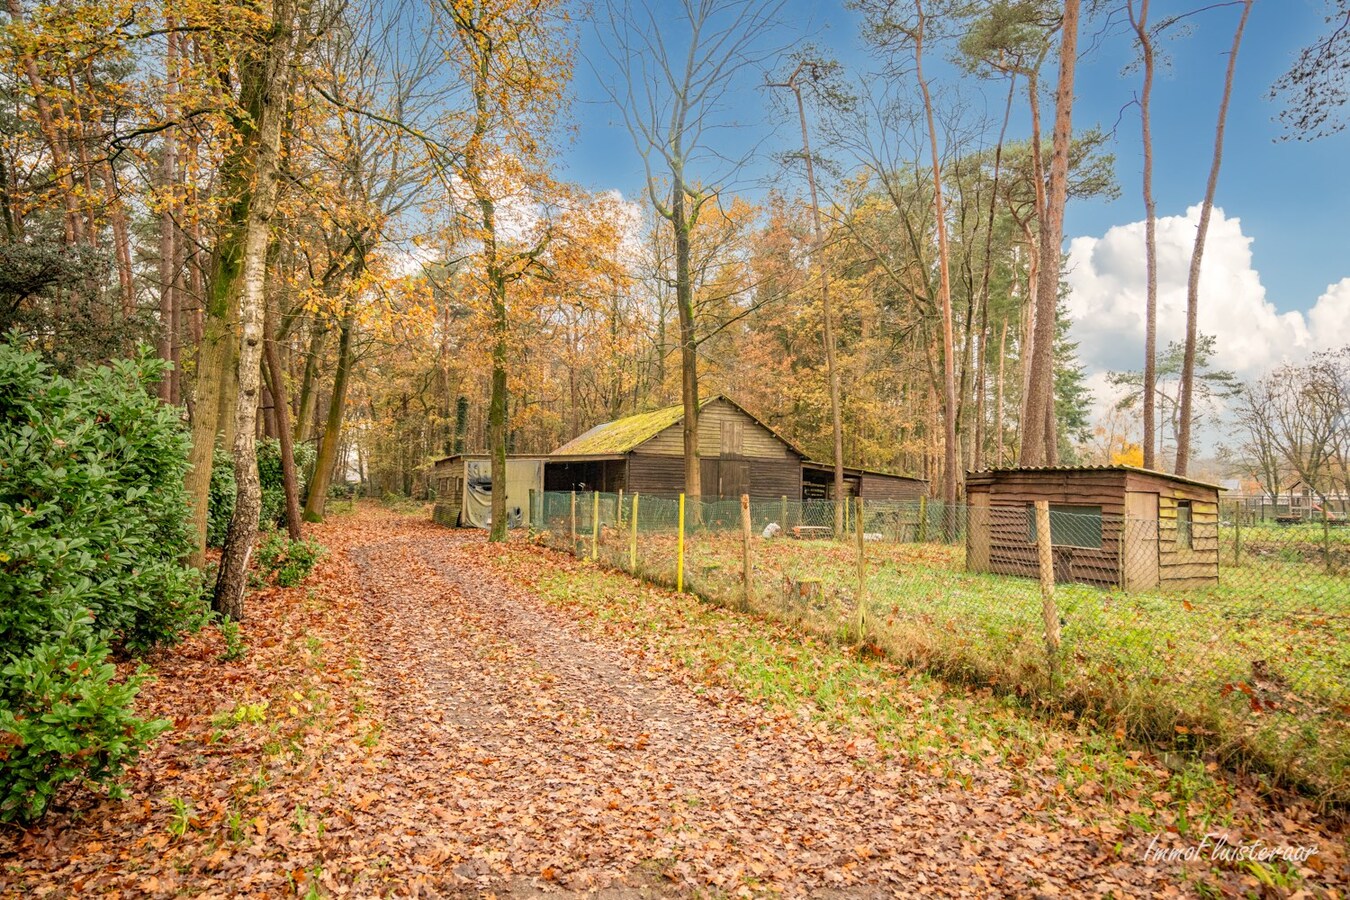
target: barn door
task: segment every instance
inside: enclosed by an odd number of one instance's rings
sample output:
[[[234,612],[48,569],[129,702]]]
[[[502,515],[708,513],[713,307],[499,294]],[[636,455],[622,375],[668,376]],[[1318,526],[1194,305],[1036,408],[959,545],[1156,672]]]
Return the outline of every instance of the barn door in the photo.
[[[723,499],[738,499],[741,495],[749,493],[749,463],[741,461],[721,460],[719,464],[719,496]]]
[[[1137,492],[1126,492],[1126,516],[1121,538],[1124,542],[1124,551],[1122,555],[1124,588],[1131,590],[1152,589],[1159,585],[1159,538],[1158,533],[1159,495],[1155,493]]]

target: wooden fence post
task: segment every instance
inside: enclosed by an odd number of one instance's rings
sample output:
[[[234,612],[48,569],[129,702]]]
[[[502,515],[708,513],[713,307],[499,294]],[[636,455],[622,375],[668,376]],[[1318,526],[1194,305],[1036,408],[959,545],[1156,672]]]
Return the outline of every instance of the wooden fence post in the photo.
[[[677,571],[677,592],[683,592],[684,568],[685,522],[685,496],[682,492],[679,496],[678,511]]]
[[[595,562],[598,558],[598,540],[600,525],[600,493],[596,490],[593,495],[591,560]]]
[[[1331,551],[1329,513],[1328,509],[1324,505],[1323,512],[1323,545],[1325,569],[1327,574],[1333,574],[1333,567]]]
[[[857,603],[858,607],[857,620],[858,641],[861,646],[865,641],[866,618],[865,613],[866,596],[865,543],[863,508],[863,497],[855,497],[855,519],[857,559]]]
[[[577,533],[576,510],[576,493],[574,489],[571,493],[570,527],[571,545],[571,551],[574,558],[577,554]]]
[[[529,519],[528,526],[528,536],[533,537],[536,531],[536,524],[537,520],[536,513],[536,490],[532,488],[528,492],[528,515]]]
[[[916,539],[918,543],[923,543],[927,541],[928,521],[928,510],[927,497],[924,495],[920,495],[919,500],[917,530]]]
[[[1055,589],[1051,523],[1048,501],[1038,499],[1035,503],[1036,532],[1045,642],[1051,691],[1054,690],[1061,636],[1058,613],[1054,596]]]
[[[624,524],[623,503],[623,496],[624,492],[621,487],[618,491],[616,505],[616,527],[622,529]]]
[[[631,573],[636,574],[637,566],[637,542],[640,493],[635,492],[632,497],[632,504],[630,528],[629,569]]]
[[[741,494],[741,512],[743,536],[743,609],[750,610],[753,593],[752,579],[753,575],[753,566],[751,552],[752,525],[751,520],[750,500],[748,494]]]
[[[782,495],[781,502],[780,526],[783,530],[785,535],[789,528],[788,518],[788,501],[786,495]]]
[[[1242,508],[1238,507],[1235,511],[1234,522],[1234,566],[1240,565],[1241,543],[1241,530]]]

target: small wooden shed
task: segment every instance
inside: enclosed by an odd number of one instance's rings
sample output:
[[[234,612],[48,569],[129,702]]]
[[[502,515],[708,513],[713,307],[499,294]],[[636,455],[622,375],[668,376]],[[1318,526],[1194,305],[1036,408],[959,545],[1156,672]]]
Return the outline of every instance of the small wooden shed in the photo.
[[[432,474],[437,499],[433,507],[433,520],[441,525],[489,528],[491,521],[492,466],[488,454],[457,454],[435,461]],[[539,456],[510,456],[507,461],[507,512],[509,528],[530,526],[530,492],[543,490],[544,458]]]
[[[1219,576],[1218,529],[1218,485],[1130,466],[1009,468],[968,473],[966,483],[969,511],[967,534],[967,570],[974,572],[1036,576],[1037,562],[1034,503],[1040,499],[1049,502],[1056,579],[1136,590],[1188,588],[1216,584]]]

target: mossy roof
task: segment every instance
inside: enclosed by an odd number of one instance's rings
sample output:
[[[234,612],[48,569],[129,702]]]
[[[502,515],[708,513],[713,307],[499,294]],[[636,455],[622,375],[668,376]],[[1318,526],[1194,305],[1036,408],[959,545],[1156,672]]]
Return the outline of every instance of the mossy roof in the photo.
[[[650,440],[668,428],[682,421],[684,412],[682,403],[672,406],[615,420],[595,426],[552,452],[550,456],[564,456],[625,454]],[[721,397],[715,395],[700,401],[700,410]]]

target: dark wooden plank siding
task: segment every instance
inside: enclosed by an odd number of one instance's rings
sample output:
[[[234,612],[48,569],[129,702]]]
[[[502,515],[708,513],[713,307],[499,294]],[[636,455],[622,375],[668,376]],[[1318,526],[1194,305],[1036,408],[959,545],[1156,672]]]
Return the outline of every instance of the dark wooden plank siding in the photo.
[[[678,456],[652,455],[644,453],[633,453],[628,457],[627,490],[631,493],[639,493],[665,497],[676,497],[684,490],[684,459]]]
[[[755,499],[777,499],[785,496],[794,501],[800,499],[801,489],[801,466],[795,459],[776,462],[764,460],[753,460],[750,465],[750,478],[749,495]]]
[[[897,501],[913,500],[925,495],[927,491],[927,483],[921,480],[868,472],[864,472],[861,477],[861,495],[864,500]]]
[[[967,495],[988,495],[989,570],[1001,574],[1036,575],[1038,554],[1027,529],[1027,506],[1041,499],[1052,504],[1100,506],[1103,514],[1101,548],[1054,547],[1057,577],[1103,585],[1118,584],[1122,554],[1122,527],[1127,491],[1159,494],[1157,541],[1160,586],[1164,588],[1213,584],[1218,576],[1218,491],[1211,486],[1179,482],[1162,474],[1124,470],[1045,471],[1031,470],[972,474],[967,481]],[[1188,549],[1177,545],[1177,502],[1188,499],[1192,505],[1192,547]],[[1130,540],[1154,540],[1150,535]]]

